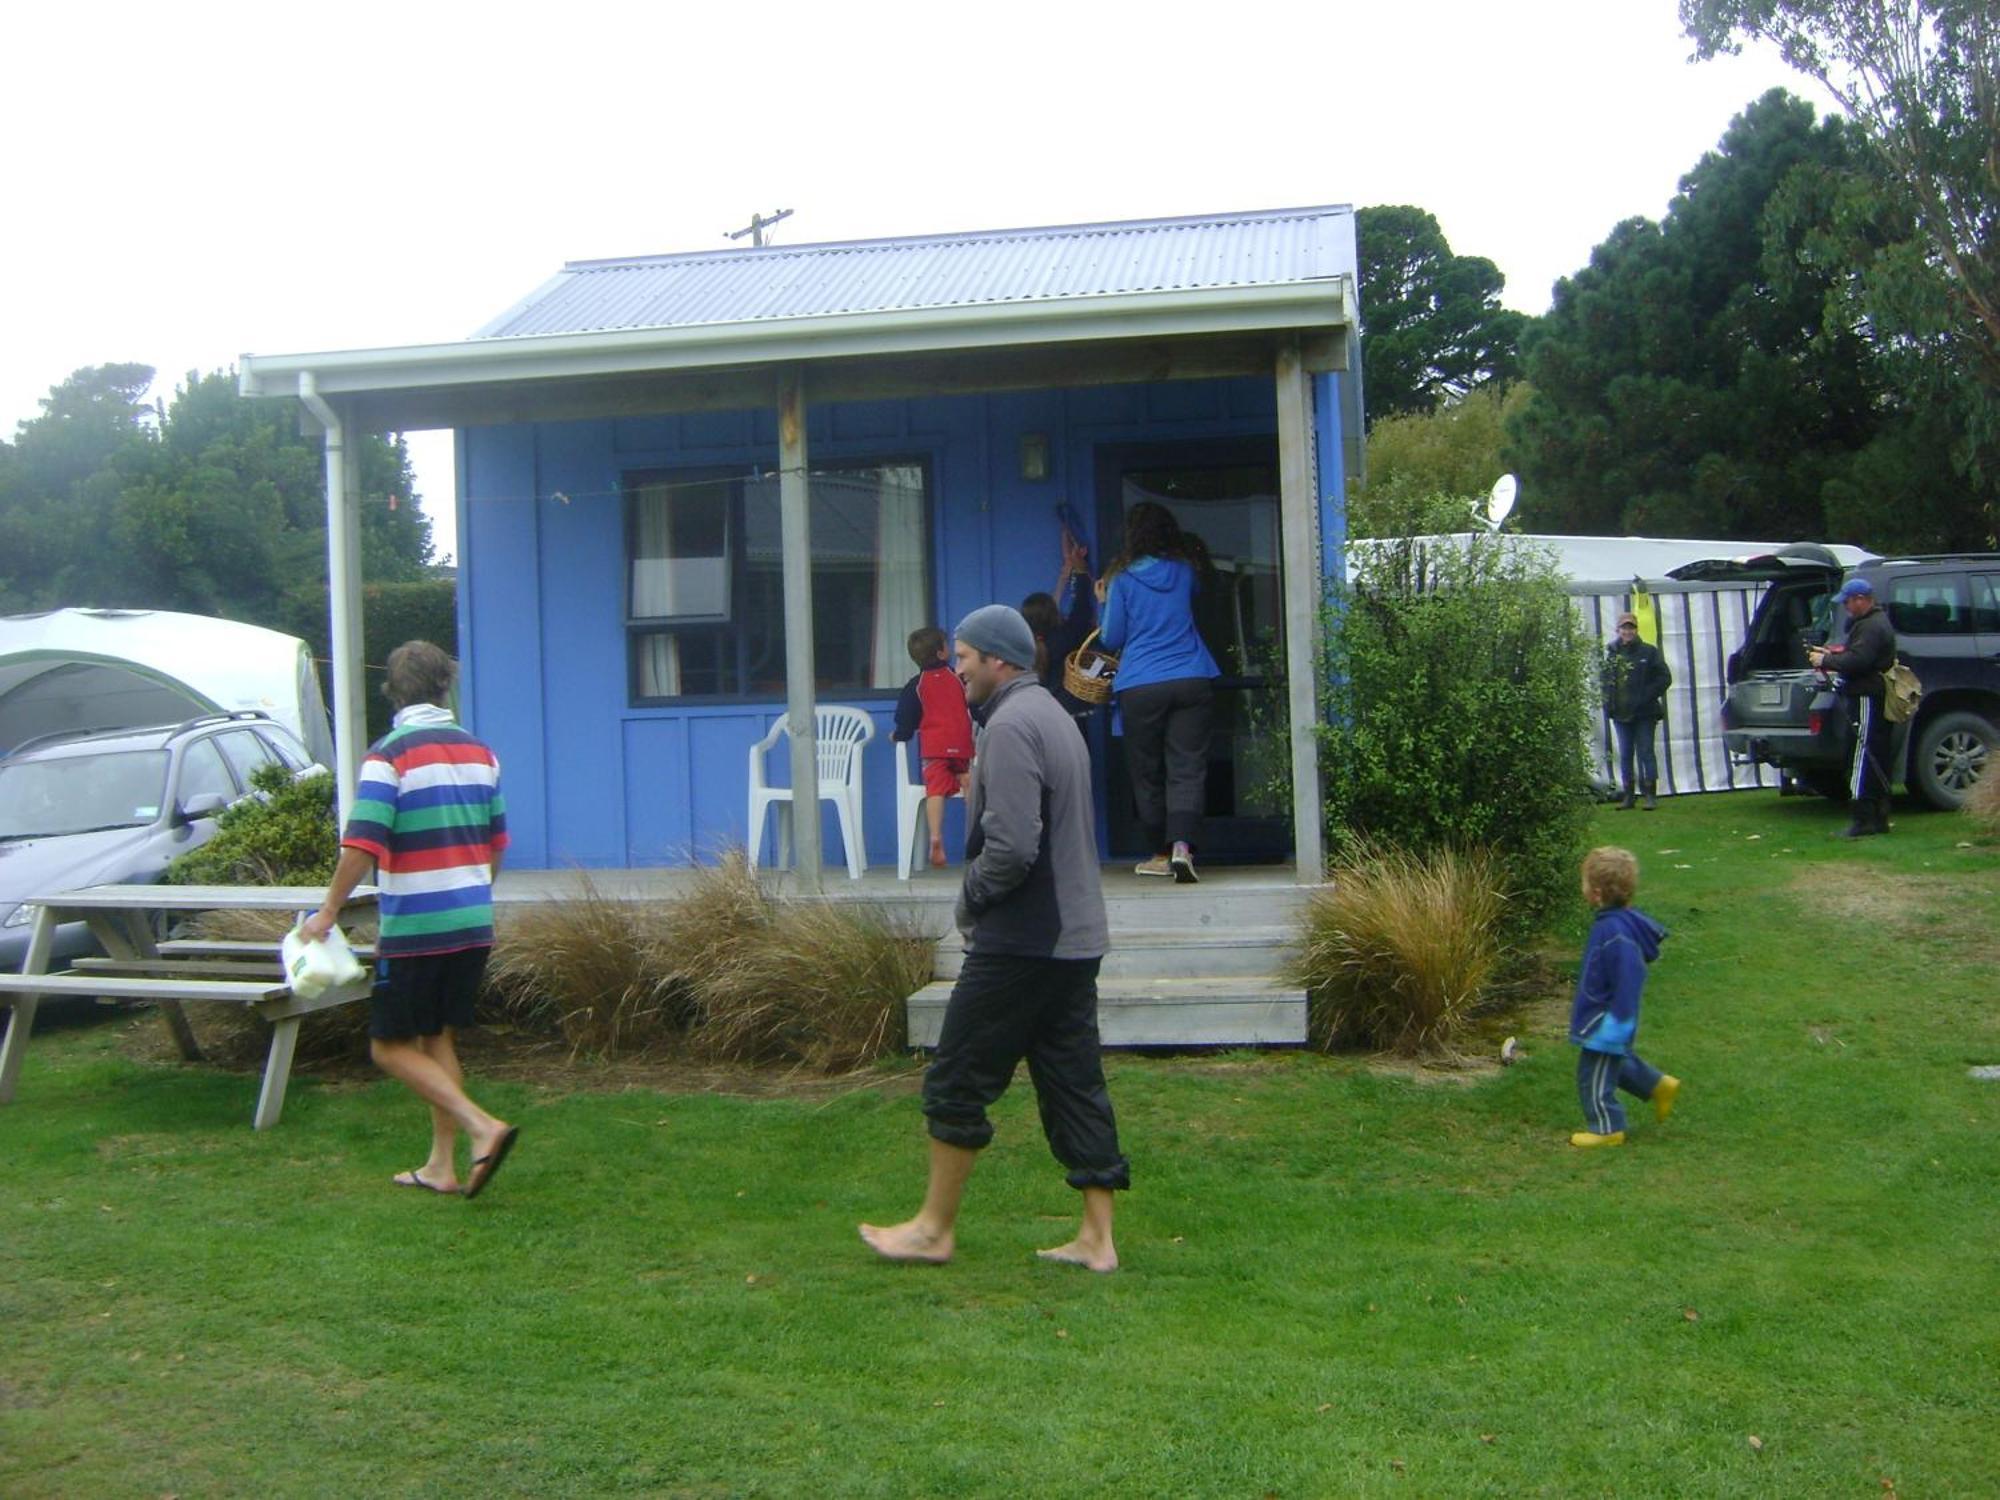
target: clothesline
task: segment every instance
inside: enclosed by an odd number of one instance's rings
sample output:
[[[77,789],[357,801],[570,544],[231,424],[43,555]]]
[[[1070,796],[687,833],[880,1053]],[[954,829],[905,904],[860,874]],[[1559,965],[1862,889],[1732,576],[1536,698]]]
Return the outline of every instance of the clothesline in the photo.
[[[553,489],[544,494],[512,495],[479,494],[471,497],[476,504],[548,501],[568,505],[583,500],[622,498],[638,487],[649,493],[707,487],[718,483],[742,480],[764,482],[802,473],[809,481],[852,485],[878,491],[884,487],[881,481],[853,478],[848,470],[805,469],[793,468],[755,469],[745,474],[713,475],[698,479],[647,481],[642,485],[585,490],[571,489]],[[376,502],[389,497],[384,496],[365,497]]]

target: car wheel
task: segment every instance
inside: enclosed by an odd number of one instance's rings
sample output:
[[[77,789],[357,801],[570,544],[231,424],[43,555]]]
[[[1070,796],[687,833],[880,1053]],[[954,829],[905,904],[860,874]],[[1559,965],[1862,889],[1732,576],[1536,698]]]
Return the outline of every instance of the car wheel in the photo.
[[[1988,720],[1970,712],[1944,712],[1923,727],[1910,768],[1909,784],[1933,807],[1950,811],[1961,806],[1973,785],[1985,774],[2000,746],[2000,733]]]

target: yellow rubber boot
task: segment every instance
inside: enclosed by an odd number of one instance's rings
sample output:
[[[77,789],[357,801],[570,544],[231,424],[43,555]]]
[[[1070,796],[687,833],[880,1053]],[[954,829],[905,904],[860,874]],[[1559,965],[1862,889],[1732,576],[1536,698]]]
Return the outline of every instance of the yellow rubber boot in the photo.
[[[1625,1142],[1625,1133],[1620,1131],[1607,1134],[1599,1134],[1588,1132],[1576,1132],[1569,1138],[1572,1147],[1585,1148],[1620,1146]]]
[[[1658,1121],[1663,1122],[1669,1117],[1675,1105],[1678,1093],[1681,1087],[1681,1080],[1671,1075],[1663,1075],[1652,1094],[1651,1100]]]

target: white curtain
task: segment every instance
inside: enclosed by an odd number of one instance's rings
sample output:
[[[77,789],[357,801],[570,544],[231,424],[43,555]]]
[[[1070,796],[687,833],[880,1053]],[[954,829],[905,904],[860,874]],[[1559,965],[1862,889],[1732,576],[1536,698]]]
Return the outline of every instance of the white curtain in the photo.
[[[899,687],[911,673],[906,638],[928,623],[924,552],[925,494],[921,469],[904,466],[882,468],[878,496],[875,601],[870,686],[880,689]]]
[[[664,486],[641,487],[637,495],[630,598],[634,618],[668,618],[676,613],[675,569],[671,565],[670,491]],[[669,697],[681,694],[679,640],[672,632],[661,632],[641,637],[638,643],[639,694],[643,697]]]

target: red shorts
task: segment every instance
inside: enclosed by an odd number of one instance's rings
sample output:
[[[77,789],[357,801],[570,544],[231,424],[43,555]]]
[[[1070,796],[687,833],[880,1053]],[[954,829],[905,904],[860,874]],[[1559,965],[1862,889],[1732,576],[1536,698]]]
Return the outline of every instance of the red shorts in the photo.
[[[925,790],[928,796],[948,797],[958,795],[961,789],[959,778],[971,768],[969,759],[923,759],[922,766]]]

